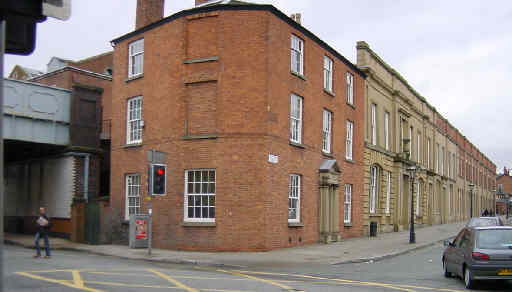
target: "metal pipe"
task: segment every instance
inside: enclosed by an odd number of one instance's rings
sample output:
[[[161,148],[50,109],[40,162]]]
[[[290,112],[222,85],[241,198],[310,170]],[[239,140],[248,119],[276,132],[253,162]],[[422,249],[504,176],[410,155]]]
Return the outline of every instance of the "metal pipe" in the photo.
[[[4,277],[3,268],[3,257],[4,227],[4,218],[3,220],[4,212],[4,155],[3,132],[3,116],[0,120],[0,228],[0,292],[4,291],[3,290]],[[5,30],[6,24],[5,20],[0,20],[0,107],[3,113],[3,98],[4,91],[3,84],[4,76],[4,62],[5,40]]]
[[[411,201],[410,224],[410,236],[409,243],[411,244],[415,243],[415,239],[414,220],[414,173],[415,172],[411,171]]]
[[[83,184],[84,196],[85,201],[88,202],[88,186],[89,168],[89,164],[90,154],[86,154],[84,158],[84,180]]]

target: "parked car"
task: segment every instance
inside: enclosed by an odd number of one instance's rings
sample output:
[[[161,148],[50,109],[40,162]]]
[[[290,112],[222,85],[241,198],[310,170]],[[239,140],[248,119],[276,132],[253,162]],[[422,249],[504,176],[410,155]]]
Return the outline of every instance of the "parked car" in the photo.
[[[512,280],[512,226],[493,226],[491,227],[465,227],[457,236],[453,241],[445,241],[446,248],[442,256],[442,260],[445,278],[453,275],[461,277],[464,281],[466,288],[471,289],[474,285],[475,281],[482,280]]]
[[[475,217],[470,219],[466,225],[466,227],[474,227],[483,226],[481,227],[488,226],[503,226],[505,225],[501,218],[499,217]]]

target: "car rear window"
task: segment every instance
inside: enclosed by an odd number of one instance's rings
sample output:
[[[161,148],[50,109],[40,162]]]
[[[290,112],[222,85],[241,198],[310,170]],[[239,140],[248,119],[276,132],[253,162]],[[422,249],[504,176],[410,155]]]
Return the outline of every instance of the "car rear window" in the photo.
[[[497,225],[497,221],[493,218],[474,218],[469,222],[468,226],[471,227],[480,227],[491,226],[495,226]]]
[[[512,229],[507,229],[503,230],[497,229],[491,229],[487,230],[479,230],[477,234],[477,240],[476,244],[477,248],[484,249],[512,249]]]

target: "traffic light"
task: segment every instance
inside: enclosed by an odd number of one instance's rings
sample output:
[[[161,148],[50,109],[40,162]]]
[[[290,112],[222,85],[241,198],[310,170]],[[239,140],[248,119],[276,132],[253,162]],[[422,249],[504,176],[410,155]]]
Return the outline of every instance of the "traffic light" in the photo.
[[[151,167],[151,191],[152,195],[164,195],[166,192],[166,165],[158,164],[152,164]]]

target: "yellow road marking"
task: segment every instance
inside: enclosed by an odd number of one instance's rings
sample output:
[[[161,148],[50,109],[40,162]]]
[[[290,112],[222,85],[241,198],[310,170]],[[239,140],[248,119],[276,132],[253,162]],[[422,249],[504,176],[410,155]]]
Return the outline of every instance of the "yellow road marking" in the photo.
[[[169,276],[158,271],[153,269],[148,269],[148,271],[153,273],[159,276],[164,279],[165,279],[174,284],[179,288],[183,289],[190,292],[199,292],[198,290],[187,286],[180,282],[174,279]]]
[[[331,281],[345,283],[354,285],[373,286],[383,287],[396,290],[400,290],[410,292],[415,292],[415,290],[408,289],[403,287],[396,286],[391,284],[372,282],[365,282],[349,280],[341,279],[336,279],[320,277],[310,276],[306,275],[288,274],[283,274],[263,272],[240,271],[238,272],[247,273],[269,275],[288,276],[302,278],[314,279],[318,280]]]
[[[79,271],[77,270],[73,270],[72,273],[74,285],[77,287],[82,288],[84,287],[84,283],[81,276]]]
[[[245,277],[254,280],[259,281],[270,284],[271,285],[279,287],[287,291],[298,291],[290,287],[275,281],[265,279],[252,276],[246,274],[238,273],[240,272],[221,270],[220,269],[216,271],[231,274],[235,276]]]
[[[205,291],[220,292],[251,292],[253,291],[245,290],[235,290],[219,289],[201,289],[201,291]]]
[[[160,286],[150,285],[138,284],[140,285],[134,284],[128,284],[111,282],[93,281],[86,281],[86,283],[96,284],[110,286],[130,287],[131,288],[145,288],[164,289],[182,289],[174,286]]]
[[[105,292],[105,291],[97,289],[85,287],[85,286],[80,287],[70,283],[69,281],[65,280],[59,280],[43,277],[38,275],[34,275],[29,273],[23,272],[16,272],[16,274],[25,276],[31,278],[49,282],[54,283],[60,284],[65,286],[81,290],[93,292]]]

